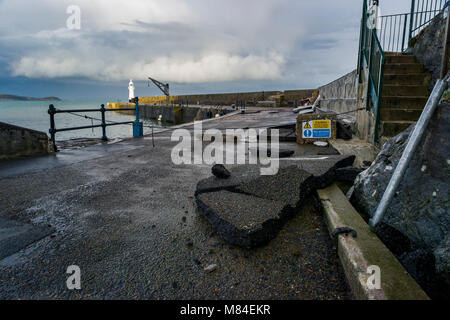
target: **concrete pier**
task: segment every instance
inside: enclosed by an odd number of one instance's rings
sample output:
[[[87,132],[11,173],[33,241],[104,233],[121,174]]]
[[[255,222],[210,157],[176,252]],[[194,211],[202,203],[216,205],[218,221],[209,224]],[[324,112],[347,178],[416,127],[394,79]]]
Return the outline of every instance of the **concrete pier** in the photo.
[[[195,106],[168,106],[162,105],[140,104],[139,107],[140,113],[140,117],[143,118],[157,120],[167,123],[174,124],[181,124],[208,119],[216,117],[216,115],[221,116],[229,113],[235,111],[235,109],[228,107]],[[134,104],[108,103],[108,109],[133,108]],[[136,114],[132,111],[117,111],[119,112],[129,114]]]

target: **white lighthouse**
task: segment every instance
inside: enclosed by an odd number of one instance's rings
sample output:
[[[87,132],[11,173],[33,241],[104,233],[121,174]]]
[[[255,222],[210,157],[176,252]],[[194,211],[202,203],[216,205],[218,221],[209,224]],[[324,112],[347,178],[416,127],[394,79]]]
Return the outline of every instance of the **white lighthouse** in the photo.
[[[134,85],[132,80],[130,80],[128,88],[129,90],[129,101],[133,100],[135,97],[135,90]]]

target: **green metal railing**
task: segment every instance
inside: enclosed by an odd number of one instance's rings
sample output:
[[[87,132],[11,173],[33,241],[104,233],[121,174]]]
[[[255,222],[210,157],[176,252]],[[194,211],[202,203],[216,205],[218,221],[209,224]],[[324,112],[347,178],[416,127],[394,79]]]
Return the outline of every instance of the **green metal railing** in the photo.
[[[380,40],[382,46],[385,52],[403,52],[408,47],[408,43],[409,39],[407,36],[407,31],[410,21],[410,14],[395,14],[393,15],[381,16],[379,19],[379,27],[377,31],[378,36]]]
[[[448,0],[412,0],[411,6],[410,19],[409,35],[409,39],[411,39],[415,36],[429,24],[433,18],[443,10],[448,4]]]
[[[363,15],[361,23],[360,37],[360,47],[358,63],[358,70],[360,83],[362,83],[363,69],[368,81],[367,90],[366,109],[369,110],[373,109],[375,118],[375,127],[374,138],[375,142],[379,142],[380,106],[381,102],[383,82],[384,68],[386,58],[377,34],[377,30],[369,21],[370,18],[368,10],[373,3],[373,1],[367,0],[363,0]]]
[[[373,6],[378,6],[379,0],[363,0],[363,9],[361,23],[358,63],[359,82],[362,83],[367,79],[367,85],[366,108],[368,111],[373,109],[375,120],[374,141],[379,142],[380,107],[382,98],[384,68],[386,59],[385,52],[404,52],[408,47],[409,41],[418,34],[441,12],[449,5],[450,1],[446,0],[411,0],[411,9],[410,13],[398,14],[378,17],[374,16]]]
[[[409,41],[420,33],[445,7],[449,0],[411,0],[411,8],[409,13],[387,15],[379,17],[378,22],[378,29],[377,33],[383,48],[384,52],[404,52],[408,47]]]

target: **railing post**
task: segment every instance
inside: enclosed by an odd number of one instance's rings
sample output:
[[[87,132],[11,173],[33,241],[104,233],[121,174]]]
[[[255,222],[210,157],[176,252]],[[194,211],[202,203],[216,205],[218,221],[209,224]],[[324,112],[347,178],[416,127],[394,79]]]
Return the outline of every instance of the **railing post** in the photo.
[[[143,123],[139,121],[139,98],[137,97],[136,96],[134,100],[135,102],[135,106],[136,120],[133,124],[133,137],[142,137],[143,135]]]
[[[410,20],[409,35],[408,40],[408,44],[412,37],[414,25],[414,20],[415,4],[415,0],[412,0],[411,3]]]
[[[369,42],[368,59],[368,73],[367,80],[368,78],[367,91],[366,106],[366,110],[369,111],[370,109],[370,100],[371,82],[371,78],[373,51],[373,32],[369,32],[369,39],[368,44]]]
[[[106,129],[105,112],[105,105],[103,104],[102,103],[100,111],[101,110],[102,128],[102,141],[108,141],[106,134]]]
[[[134,121],[139,122],[140,118],[138,117],[140,116],[139,111],[140,113],[139,108],[139,98],[137,97],[136,96],[134,101],[135,103],[135,112],[136,120]]]
[[[53,104],[52,104],[48,106],[50,107],[49,108],[48,112],[50,116],[50,127],[49,132],[51,136],[52,143],[53,143],[54,152],[58,152],[58,150],[56,145],[55,136],[56,132],[54,114],[55,116],[55,108]]]
[[[402,52],[404,52],[405,48],[406,29],[407,27],[407,19],[408,15],[406,14],[404,14],[404,25],[403,29],[402,44]]]
[[[446,7],[447,13],[447,24],[446,28],[444,42],[445,40],[444,46],[444,50],[442,59],[441,70],[441,79],[444,79],[448,72],[448,62],[449,56],[450,36],[450,7]]]
[[[375,108],[376,108],[375,113],[376,118],[375,120],[375,124],[374,139],[375,143],[378,143],[379,141],[380,121],[381,117],[381,104],[383,89],[384,65],[385,67],[385,56],[383,52],[381,52],[381,59],[379,72],[378,87],[378,91],[377,93],[378,97],[377,102]]]
[[[358,77],[359,83],[362,83],[361,73],[362,69],[363,49],[364,38],[365,32],[365,24],[366,6],[366,0],[363,0],[363,5],[361,22],[360,33],[359,45],[358,60]]]

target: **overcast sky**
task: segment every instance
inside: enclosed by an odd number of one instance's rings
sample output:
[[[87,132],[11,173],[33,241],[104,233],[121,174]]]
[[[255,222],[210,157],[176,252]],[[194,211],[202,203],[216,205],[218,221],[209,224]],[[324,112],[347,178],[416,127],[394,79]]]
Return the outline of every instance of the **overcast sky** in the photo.
[[[160,95],[156,88],[147,86],[145,79],[149,76],[171,83],[172,94],[297,89],[318,87],[354,69],[356,64],[362,1],[357,0],[114,0],[0,0],[0,93],[40,96],[54,95],[73,100],[126,100],[129,78],[137,82],[137,96]],[[410,0],[381,1],[382,14],[408,12]],[[68,30],[66,22],[70,15],[66,12],[69,5],[77,5],[81,10],[81,30]]]

